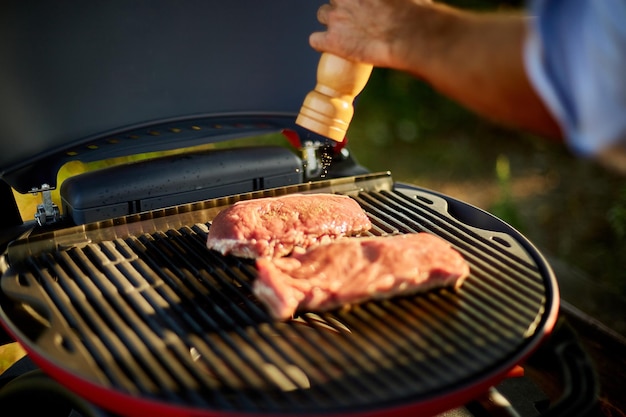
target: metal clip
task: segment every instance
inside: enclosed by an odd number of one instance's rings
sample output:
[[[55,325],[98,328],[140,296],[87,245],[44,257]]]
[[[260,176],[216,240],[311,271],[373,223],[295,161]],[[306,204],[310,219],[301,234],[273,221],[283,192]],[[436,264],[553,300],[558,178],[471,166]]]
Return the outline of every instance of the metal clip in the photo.
[[[42,204],[37,205],[37,210],[35,214],[35,219],[39,226],[55,223],[61,219],[60,211],[57,205],[52,201],[51,192],[54,188],[52,188],[47,184],[42,184],[41,188],[38,189],[34,186],[29,193],[35,195],[42,192]]]

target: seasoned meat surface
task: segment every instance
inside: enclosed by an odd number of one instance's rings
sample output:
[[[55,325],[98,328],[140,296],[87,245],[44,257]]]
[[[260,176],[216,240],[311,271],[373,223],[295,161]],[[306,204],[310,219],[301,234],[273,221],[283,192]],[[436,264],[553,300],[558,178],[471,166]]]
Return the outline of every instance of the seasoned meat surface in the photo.
[[[286,256],[296,248],[308,248],[346,236],[353,236],[371,229],[371,222],[357,202],[347,196],[330,194],[294,194],[283,196],[241,201],[221,211],[214,219],[210,227],[206,246],[221,253],[249,258]]]
[[[305,251],[296,251],[288,257],[274,259],[260,258],[255,261],[259,274],[253,285],[253,292],[275,319],[288,319],[298,311],[321,311],[373,299],[379,299],[425,291],[433,288],[446,286],[458,288],[469,274],[469,267],[463,257],[444,240],[427,232],[393,236],[343,239]]]

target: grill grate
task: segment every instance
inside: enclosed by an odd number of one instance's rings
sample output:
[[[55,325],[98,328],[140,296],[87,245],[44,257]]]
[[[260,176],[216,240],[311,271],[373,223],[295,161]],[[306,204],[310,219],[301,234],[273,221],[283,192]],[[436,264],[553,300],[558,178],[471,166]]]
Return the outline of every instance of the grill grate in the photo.
[[[84,379],[129,395],[186,407],[230,411],[294,412],[334,412],[361,410],[419,401],[474,380],[515,357],[535,337],[535,330],[544,320],[551,293],[543,267],[507,233],[478,229],[452,216],[444,199],[417,189],[396,187],[388,190],[362,191],[353,196],[373,220],[372,235],[430,231],[448,240],[471,264],[471,274],[458,293],[445,288],[418,295],[365,303],[327,313],[306,313],[289,322],[273,322],[250,292],[255,270],[253,262],[208,252],[205,243],[210,222],[140,234],[32,256],[3,276],[3,291],[22,304],[42,325],[35,342],[50,356]]]

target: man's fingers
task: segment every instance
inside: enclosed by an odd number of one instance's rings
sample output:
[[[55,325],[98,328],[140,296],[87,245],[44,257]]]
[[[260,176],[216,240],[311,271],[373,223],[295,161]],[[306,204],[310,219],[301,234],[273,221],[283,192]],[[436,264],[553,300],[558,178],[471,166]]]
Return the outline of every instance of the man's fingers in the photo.
[[[317,17],[318,21],[324,25],[327,25],[328,21],[328,13],[332,7],[330,4],[322,4],[324,5],[320,6],[317,12]]]
[[[321,46],[323,45],[325,39],[326,33],[327,32],[313,32],[309,37],[309,43],[312,48],[316,50],[321,52],[322,50]]]

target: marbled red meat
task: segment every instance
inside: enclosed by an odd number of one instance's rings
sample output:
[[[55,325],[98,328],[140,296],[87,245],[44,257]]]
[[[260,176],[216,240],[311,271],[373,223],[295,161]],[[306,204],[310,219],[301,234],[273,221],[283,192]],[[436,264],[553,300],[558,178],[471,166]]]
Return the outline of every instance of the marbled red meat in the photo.
[[[469,274],[469,266],[462,256],[443,239],[427,232],[385,237],[374,237],[343,239],[305,251],[296,251],[289,257],[271,259],[257,258],[258,277],[253,284],[253,293],[264,304],[271,315],[277,319],[288,319],[298,311],[323,311],[372,299],[379,299],[425,291],[442,286],[458,288]]]
[[[241,201],[221,211],[213,220],[210,227],[206,246],[221,253],[249,258],[286,256],[296,248],[308,248],[346,236],[353,236],[371,229],[371,222],[357,202],[348,196],[331,194],[293,194],[283,196]]]

